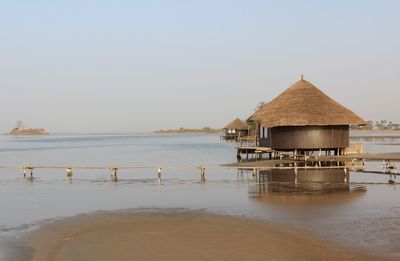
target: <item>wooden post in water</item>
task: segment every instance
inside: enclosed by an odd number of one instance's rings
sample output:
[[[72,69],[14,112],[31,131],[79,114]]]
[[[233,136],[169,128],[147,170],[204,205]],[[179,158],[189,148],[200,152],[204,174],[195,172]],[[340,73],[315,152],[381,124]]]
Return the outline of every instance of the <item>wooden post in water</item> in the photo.
[[[118,168],[116,167],[110,167],[109,169],[112,182],[113,181],[118,181],[117,174]]]
[[[257,178],[257,170],[258,169],[254,168],[253,169],[252,177],[255,179]]]
[[[393,179],[394,177],[393,183],[396,184],[397,170],[397,168],[396,163],[392,163],[394,164],[391,164],[390,169],[391,167],[391,173],[393,173]]]
[[[383,170],[384,172],[390,174],[388,183],[393,185],[396,184],[397,171],[397,167],[395,163],[392,164],[390,161],[391,160],[383,160]],[[393,179],[392,177],[393,174]]]
[[[238,147],[237,152],[237,158],[238,162],[240,162],[242,158],[241,157],[240,150]]]
[[[205,171],[206,171],[205,167],[200,167],[200,178],[203,183],[205,180]]]
[[[160,166],[157,171],[157,176],[160,181],[161,179],[162,168]]]
[[[394,179],[392,179],[392,173],[390,173],[390,177],[388,183],[392,185],[394,185],[396,182],[396,174],[394,175]]]
[[[23,175],[25,178],[27,173],[25,172],[28,170],[30,170],[30,176],[33,177],[33,167],[23,167]]]
[[[72,168],[68,168],[67,167],[66,172],[67,179],[71,180],[73,175],[72,170]]]

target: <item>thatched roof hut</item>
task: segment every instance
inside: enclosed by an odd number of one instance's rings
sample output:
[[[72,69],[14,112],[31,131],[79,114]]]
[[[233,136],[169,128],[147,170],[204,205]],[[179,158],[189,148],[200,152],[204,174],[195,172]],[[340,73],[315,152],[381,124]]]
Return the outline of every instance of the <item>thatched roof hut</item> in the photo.
[[[277,97],[270,102],[262,106],[263,107],[247,119],[250,121],[257,121],[264,127],[270,128],[280,126],[306,126],[311,125],[316,126],[339,125],[363,125],[367,124],[364,120],[350,110],[336,102],[311,83],[303,79],[303,78],[291,86]]]
[[[237,118],[223,128],[225,130],[225,134],[222,137],[223,139],[228,140],[237,140],[242,137],[250,135],[249,134],[249,127],[246,123],[242,121],[238,118]]]
[[[224,129],[239,130],[248,130],[249,126],[244,122],[238,118],[237,118],[230,123],[225,126]]]
[[[319,150],[333,151],[338,154],[349,146],[349,125],[362,125],[366,124],[363,119],[345,107],[341,105],[326,95],[319,89],[308,81],[304,80],[302,76],[300,81],[295,83],[277,97],[270,102],[264,105],[256,112],[248,118],[248,121],[256,122],[258,127],[259,141],[259,146],[269,147],[275,150],[290,151],[296,151],[300,150],[303,152]]]

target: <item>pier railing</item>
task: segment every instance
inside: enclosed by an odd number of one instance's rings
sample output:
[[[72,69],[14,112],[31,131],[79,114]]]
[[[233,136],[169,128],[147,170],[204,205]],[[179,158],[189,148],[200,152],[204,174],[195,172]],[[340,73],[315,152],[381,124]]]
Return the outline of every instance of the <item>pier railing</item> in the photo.
[[[389,183],[394,184],[396,183],[396,176],[399,175],[397,165],[400,160],[383,160],[382,171],[368,171],[364,169],[364,165],[365,159],[341,159],[337,157],[335,161],[333,159],[306,161],[308,160],[297,160],[285,161],[275,160],[269,165],[255,164],[251,163],[245,164],[221,166],[223,165],[210,165],[206,166],[202,165],[198,166],[166,166],[162,167],[150,166],[80,166],[58,165],[28,165],[24,166],[8,165],[0,165],[0,168],[5,169],[17,169],[21,170],[24,177],[33,177],[34,170],[43,169],[64,169],[68,180],[71,180],[75,170],[107,170],[112,181],[117,181],[117,177],[118,171],[141,169],[154,170],[157,179],[161,180],[164,174],[165,169],[170,170],[197,170],[199,174],[201,182],[205,182],[206,170],[220,169],[225,168],[240,170],[248,170],[256,173],[261,170],[284,169],[333,169],[338,168],[348,170],[348,171],[390,175]],[[376,159],[372,159],[371,161],[376,161]]]
[[[240,137],[238,140],[238,146],[242,147],[247,146],[247,147],[251,146],[252,147],[256,147],[257,145],[257,137],[255,136],[246,136],[244,137]]]

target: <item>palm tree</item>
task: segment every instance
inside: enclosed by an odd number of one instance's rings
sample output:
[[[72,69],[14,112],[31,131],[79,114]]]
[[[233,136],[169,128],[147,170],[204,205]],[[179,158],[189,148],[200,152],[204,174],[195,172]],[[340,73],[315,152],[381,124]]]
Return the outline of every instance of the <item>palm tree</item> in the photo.
[[[259,102],[255,109],[255,111],[257,111],[261,109],[265,104],[265,102],[261,102],[263,101]]]

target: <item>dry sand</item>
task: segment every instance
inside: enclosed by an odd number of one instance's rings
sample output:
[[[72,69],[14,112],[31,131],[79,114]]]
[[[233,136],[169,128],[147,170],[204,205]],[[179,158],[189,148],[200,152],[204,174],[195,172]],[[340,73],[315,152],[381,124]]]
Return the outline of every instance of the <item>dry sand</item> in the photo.
[[[291,231],[258,221],[227,216],[221,216],[199,212],[154,212],[132,213],[117,213],[113,212],[79,216],[46,224],[40,229],[25,236],[23,241],[34,249],[34,260],[136,260],[282,260],[375,260],[352,250],[336,247],[295,231]]]

